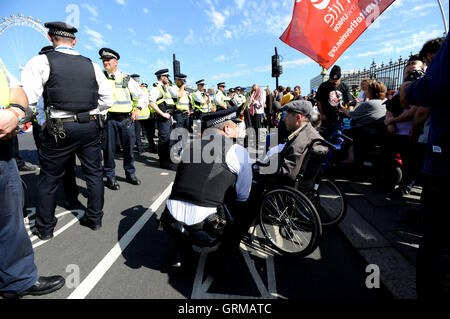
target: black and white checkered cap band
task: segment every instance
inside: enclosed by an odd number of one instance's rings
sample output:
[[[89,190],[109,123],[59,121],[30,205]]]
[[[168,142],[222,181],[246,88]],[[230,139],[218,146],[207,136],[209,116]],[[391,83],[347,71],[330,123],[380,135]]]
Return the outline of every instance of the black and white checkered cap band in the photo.
[[[63,37],[70,38],[75,38],[75,37],[74,33],[66,32],[68,31],[56,30],[49,30],[49,34],[52,35]]]
[[[223,122],[230,120],[232,120],[236,118],[236,114],[235,113],[231,113],[226,116],[210,120],[206,122],[206,126],[209,127],[211,127]]]

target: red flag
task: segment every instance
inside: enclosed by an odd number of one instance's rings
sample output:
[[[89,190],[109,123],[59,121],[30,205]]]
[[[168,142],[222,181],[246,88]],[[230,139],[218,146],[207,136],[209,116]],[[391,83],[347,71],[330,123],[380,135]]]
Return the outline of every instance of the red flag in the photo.
[[[342,54],[375,20],[385,10],[395,1],[393,0],[296,0],[291,23],[280,38],[283,42],[307,55],[327,69],[332,66],[335,62]]]

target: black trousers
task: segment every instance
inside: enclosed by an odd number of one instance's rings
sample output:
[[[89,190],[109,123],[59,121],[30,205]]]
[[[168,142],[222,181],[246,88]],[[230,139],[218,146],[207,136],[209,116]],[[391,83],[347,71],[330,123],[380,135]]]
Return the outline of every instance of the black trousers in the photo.
[[[155,135],[155,127],[156,127],[154,118],[151,118],[143,120],[139,120],[135,122],[136,138],[136,144],[140,152],[144,152],[144,146],[143,146],[141,134],[142,130],[144,130],[148,141],[149,147],[149,151],[151,152],[155,150],[156,150],[156,145],[154,141]]]
[[[173,164],[170,158],[170,136],[172,129],[171,119],[165,119],[160,116],[157,116],[158,138],[158,154],[160,162],[160,168],[172,168]]]
[[[450,239],[448,227],[449,227],[449,217],[447,205],[447,197],[449,193],[449,188],[448,175],[440,176],[435,176],[425,175],[422,195],[423,199],[424,220],[423,223],[423,237],[419,247],[417,258],[417,266],[416,279],[418,299],[437,300],[448,300],[449,296],[449,276],[450,262],[449,245]]]
[[[100,133],[95,121],[91,121],[87,123],[63,123],[67,136],[64,140],[56,142],[52,135],[50,135],[46,129],[44,132],[44,140],[39,151],[39,160],[41,169],[38,182],[38,202],[36,220],[36,227],[39,232],[44,235],[48,235],[52,233],[56,225],[57,221],[55,217],[56,199],[56,193],[58,185],[65,173],[68,167],[70,167],[75,155],[79,158],[86,180],[88,197],[86,217],[98,225],[103,218],[104,191]]]

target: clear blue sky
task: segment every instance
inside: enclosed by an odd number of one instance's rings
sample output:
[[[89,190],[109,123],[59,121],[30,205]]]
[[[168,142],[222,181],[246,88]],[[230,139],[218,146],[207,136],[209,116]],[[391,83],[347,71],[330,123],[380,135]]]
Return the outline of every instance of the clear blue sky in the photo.
[[[280,84],[292,86],[301,85],[305,94],[310,89],[309,80],[321,72],[321,67],[305,55],[281,42],[279,38],[290,21],[295,0],[145,0],[70,0],[10,1],[0,0],[0,18],[19,13],[37,18],[43,21],[73,21],[71,8],[79,9],[78,43],[75,48],[82,54],[100,63],[98,51],[103,46],[112,48],[122,54],[119,67],[126,72],[140,74],[148,84],[155,82],[154,72],[162,68],[172,69],[172,53],[181,61],[181,72],[188,75],[189,84],[193,85],[198,80],[204,78],[209,87],[215,87],[218,82],[225,81],[228,87],[248,86],[254,83],[268,85],[273,89],[275,85],[275,79],[271,78],[271,59],[276,45],[284,63],[284,73],[280,79]],[[370,66],[372,60],[381,63],[417,52],[426,40],[442,35],[444,29],[440,11],[436,0],[396,0],[392,6],[345,52],[337,62],[344,69],[357,69]],[[13,27],[0,36],[1,57],[7,67],[16,77],[20,77],[19,65],[23,65],[48,43],[37,31],[26,27]],[[449,0],[442,0],[448,21]]]

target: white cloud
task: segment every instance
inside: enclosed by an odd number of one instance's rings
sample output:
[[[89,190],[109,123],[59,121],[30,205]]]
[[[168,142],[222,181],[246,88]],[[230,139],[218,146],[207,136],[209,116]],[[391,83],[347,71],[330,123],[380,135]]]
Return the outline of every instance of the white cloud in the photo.
[[[189,44],[193,42],[194,40],[194,32],[191,28],[189,31],[189,33],[184,39],[184,43]]]
[[[210,0],[206,0],[206,3],[211,7],[207,10],[204,11],[208,15],[209,19],[214,25],[217,29],[221,29],[224,27],[226,19],[230,14],[230,12],[226,10],[222,12],[224,13],[223,14],[217,11],[214,6],[211,2]]]
[[[162,50],[163,50],[168,46],[170,46],[173,42],[173,36],[169,34],[164,31],[160,30],[160,35],[156,36],[151,36],[151,37],[156,45],[157,44],[159,49]]]
[[[105,27],[109,30],[112,30],[112,26],[109,24],[108,23]]]
[[[87,4],[83,4],[82,7],[88,10],[94,17],[98,17],[98,13],[97,8],[98,7]]]
[[[129,30],[127,31],[133,34],[136,34],[135,30],[131,28],[126,29]]]
[[[242,9],[246,1],[247,0],[235,0],[235,2],[237,6],[240,10]]]
[[[215,81],[216,80],[222,80],[228,78],[239,77],[248,74],[249,71],[247,70],[242,70],[244,71],[239,71],[232,73],[223,73],[214,75],[211,79]]]
[[[86,49],[90,50],[93,50],[94,48],[92,46],[85,44],[83,45]]]
[[[224,61],[230,59],[228,58],[223,55],[222,55],[220,56],[219,56],[213,59],[214,62],[219,62]]]
[[[228,30],[226,30],[225,33],[225,38],[231,38],[232,36],[232,32]]]
[[[117,3],[121,5],[127,6],[127,4],[125,0],[116,0],[116,4]]]
[[[102,47],[106,46],[106,41],[104,40],[102,35],[98,32],[89,28],[90,27],[85,26],[85,31],[89,36],[89,40],[97,47]]]
[[[141,9],[143,10],[144,15],[147,15],[149,12],[150,11],[146,8]]]

